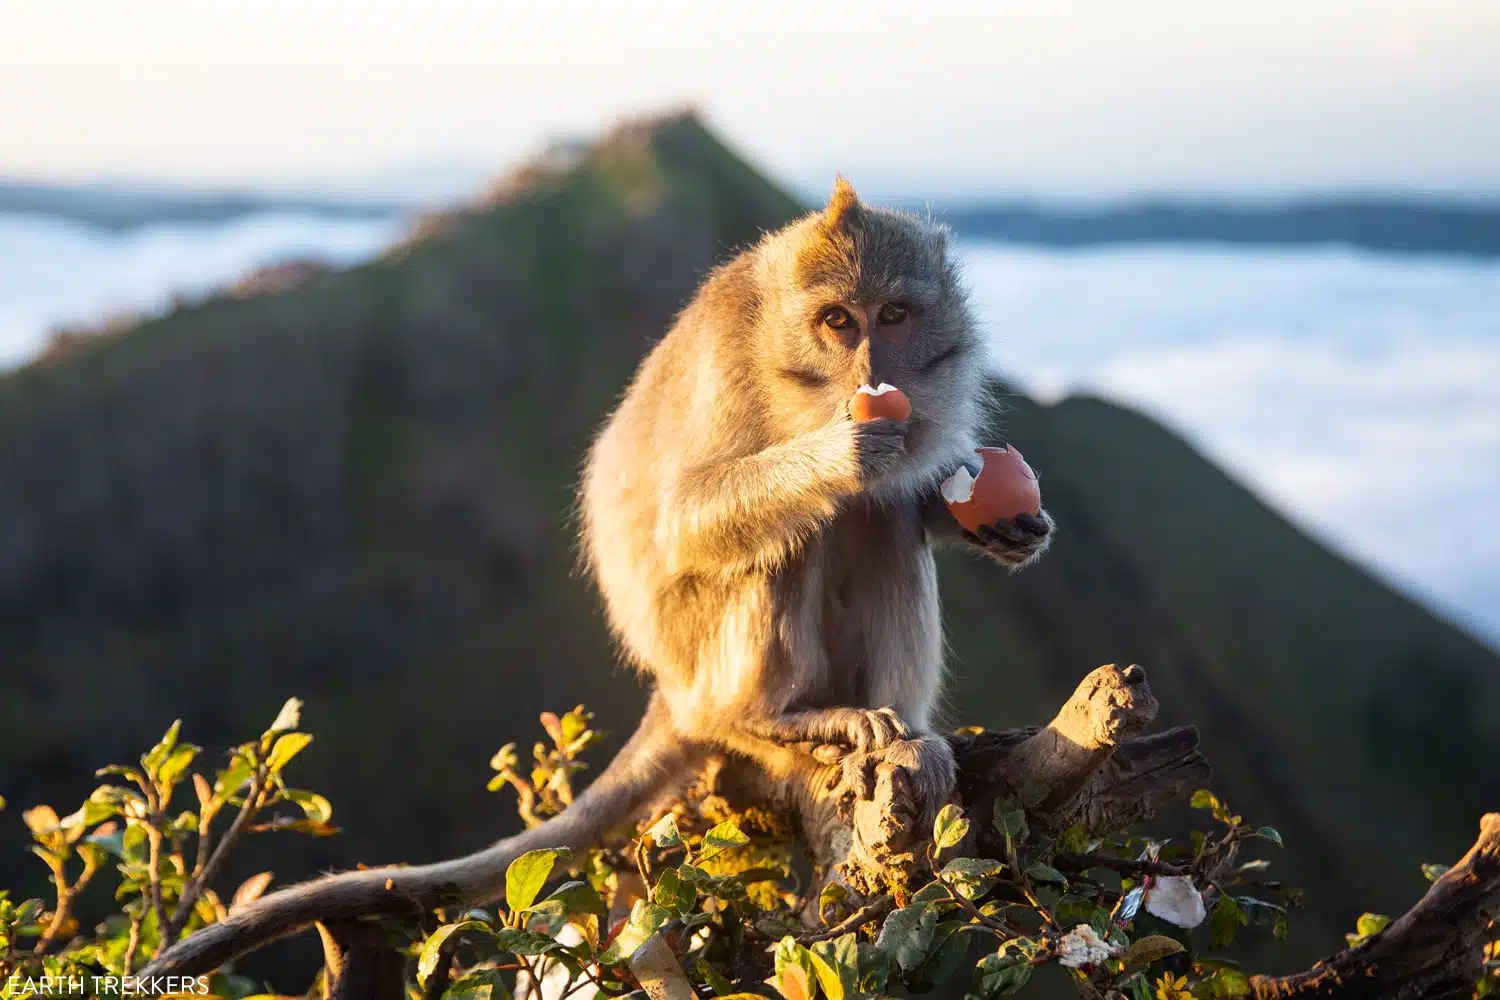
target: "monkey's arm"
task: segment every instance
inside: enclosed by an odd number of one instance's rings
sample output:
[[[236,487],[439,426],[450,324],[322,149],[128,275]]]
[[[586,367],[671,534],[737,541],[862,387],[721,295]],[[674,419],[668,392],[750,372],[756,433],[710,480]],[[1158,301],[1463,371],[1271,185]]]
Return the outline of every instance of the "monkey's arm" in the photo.
[[[869,479],[887,469],[903,451],[906,425],[883,419],[858,423],[845,419],[747,456],[695,465],[684,472],[661,507],[658,536],[672,573],[777,566],[837,514],[840,502],[857,493]]]
[[[970,549],[980,551],[1009,567],[1018,568],[1036,559],[1050,543],[1055,523],[1044,508],[1035,516],[1022,514],[1011,520],[1003,520],[981,527],[978,533],[969,532],[954,518],[939,490],[934,488],[921,499],[923,521],[930,537],[937,541],[963,545]]]

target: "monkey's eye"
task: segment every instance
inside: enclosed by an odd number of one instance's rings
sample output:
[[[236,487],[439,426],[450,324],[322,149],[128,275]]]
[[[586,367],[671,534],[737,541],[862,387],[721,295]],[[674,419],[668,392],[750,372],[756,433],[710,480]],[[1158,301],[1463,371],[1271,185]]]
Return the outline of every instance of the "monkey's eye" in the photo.
[[[821,320],[824,325],[833,330],[847,330],[855,327],[856,323],[851,313],[845,308],[841,306],[831,306],[822,313]]]
[[[909,314],[909,308],[904,304],[896,302],[888,302],[881,309],[878,315],[879,322],[884,325],[891,325],[899,323],[906,319]]]

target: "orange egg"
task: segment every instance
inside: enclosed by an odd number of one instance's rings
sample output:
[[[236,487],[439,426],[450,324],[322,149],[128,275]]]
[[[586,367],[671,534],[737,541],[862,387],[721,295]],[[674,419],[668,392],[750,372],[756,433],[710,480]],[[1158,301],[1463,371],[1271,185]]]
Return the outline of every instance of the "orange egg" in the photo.
[[[1015,447],[1003,448],[986,447],[976,450],[977,476],[967,468],[962,468],[942,484],[941,490],[952,514],[970,533],[1001,520],[1010,520],[1021,514],[1038,515],[1041,508],[1040,488],[1036,474]]]
[[[881,383],[877,388],[865,384],[859,388],[850,402],[850,412],[855,421],[862,422],[883,418],[903,422],[909,419],[912,409],[909,399],[901,390],[887,383]]]

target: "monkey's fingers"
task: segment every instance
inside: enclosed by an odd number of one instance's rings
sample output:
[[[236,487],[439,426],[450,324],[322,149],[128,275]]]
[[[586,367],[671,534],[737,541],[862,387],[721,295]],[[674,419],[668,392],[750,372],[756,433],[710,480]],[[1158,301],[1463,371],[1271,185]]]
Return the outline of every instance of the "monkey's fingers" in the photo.
[[[1014,519],[1014,523],[1025,533],[1037,538],[1044,538],[1050,533],[1051,527],[1047,521],[1042,517],[1022,513]]]
[[[848,721],[848,736],[855,749],[861,751],[878,750],[893,742],[907,738],[907,729],[891,707],[887,706],[878,710],[853,710]]]
[[[989,525],[980,526],[974,534],[982,545],[989,547],[998,546],[1008,548],[1032,546],[1050,534],[1050,525],[1043,518],[1023,513],[1013,519],[997,521]]]

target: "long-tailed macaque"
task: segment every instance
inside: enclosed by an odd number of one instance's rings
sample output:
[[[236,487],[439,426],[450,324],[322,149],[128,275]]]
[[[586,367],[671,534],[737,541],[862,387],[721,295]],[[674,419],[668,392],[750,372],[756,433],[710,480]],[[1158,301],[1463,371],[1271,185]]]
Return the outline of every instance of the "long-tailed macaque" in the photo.
[[[470,856],[430,865],[343,873],[273,893],[172,947],[145,971],[154,974],[206,972],[252,947],[322,919],[489,901],[502,895],[508,864],[528,849],[592,846],[680,776],[694,747],[731,751],[783,772],[810,758],[787,749],[809,741],[871,752],[906,742],[920,749],[916,789],[947,789],[953,762],[945,742],[927,734],[943,680],[943,652],[933,542],[950,539],[985,552],[1009,567],[1025,565],[1047,546],[1053,524],[1044,511],[967,534],[947,512],[938,485],[972,450],[984,403],[983,351],[943,227],[916,217],[868,206],[840,179],[827,206],[766,237],[713,272],[649,356],[589,452],[580,494],[584,553],[625,656],[656,685],[644,720],[614,761],[560,817]],[[909,421],[853,421],[847,405],[859,386],[885,382],[903,389],[913,405]]]

